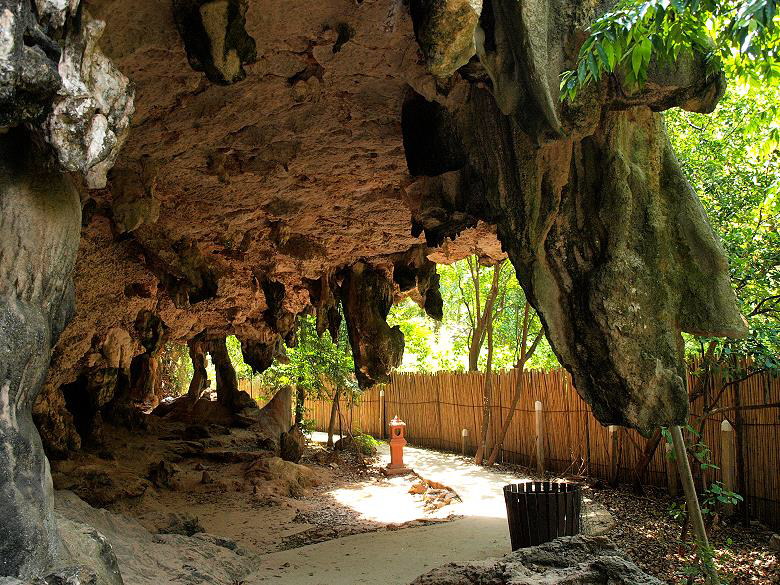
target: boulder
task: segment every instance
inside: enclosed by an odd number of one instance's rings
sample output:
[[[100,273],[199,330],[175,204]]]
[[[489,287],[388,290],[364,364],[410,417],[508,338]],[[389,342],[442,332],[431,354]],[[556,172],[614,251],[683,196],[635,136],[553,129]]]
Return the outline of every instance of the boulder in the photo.
[[[459,563],[448,563],[417,578],[411,585],[600,585],[662,585],[662,581],[643,572],[621,551],[605,537],[572,536],[559,538],[548,543],[515,551],[501,558]]]
[[[777,553],[780,553],[780,534],[774,534],[770,537],[769,544],[769,549]]]
[[[290,429],[291,423],[292,401],[292,386],[283,386],[276,392],[272,398],[265,406],[260,409],[258,417],[258,425],[270,436],[275,437],[279,437],[281,433],[286,432]]]
[[[289,431],[281,433],[280,438],[280,455],[283,460],[298,463],[302,458],[305,446],[305,438],[300,428],[297,425],[292,427]]]
[[[157,463],[150,465],[149,470],[148,477],[157,488],[172,488],[173,484],[173,479],[178,470],[174,465],[164,460],[162,460]]]

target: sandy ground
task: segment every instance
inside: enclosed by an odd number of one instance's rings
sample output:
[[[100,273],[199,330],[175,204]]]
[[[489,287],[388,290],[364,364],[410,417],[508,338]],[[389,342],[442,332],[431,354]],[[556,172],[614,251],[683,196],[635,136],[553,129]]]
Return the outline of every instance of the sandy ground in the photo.
[[[287,585],[351,585],[383,582],[392,585],[400,585],[408,583],[424,572],[448,562],[488,559],[510,553],[508,528],[502,486],[530,477],[526,475],[484,468],[456,455],[406,446],[405,462],[424,478],[447,485],[459,495],[461,501],[452,505],[452,511],[462,518],[445,524],[359,535],[262,556],[259,569],[246,578],[245,585],[265,583],[283,583]],[[364,489],[351,493],[336,489],[341,502],[374,517],[391,518],[396,514],[406,515],[405,506],[386,500],[382,491]],[[389,463],[389,448],[384,444],[380,449],[377,465]],[[325,440],[321,434],[314,433],[313,440]]]
[[[305,470],[305,483],[265,472],[259,476],[251,471],[273,457],[258,446],[258,437],[249,430],[212,428],[208,436],[197,441],[186,439],[183,427],[153,421],[152,427],[141,435],[107,428],[107,443],[102,453],[81,453],[76,459],[54,464],[54,479],[58,489],[72,490],[96,507],[107,508],[91,520],[114,539],[127,585],[162,583],[249,585],[264,583],[343,585],[366,583],[405,584],[427,571],[447,562],[484,559],[503,555],[510,550],[502,486],[529,477],[522,473],[486,469],[458,456],[406,446],[406,463],[418,474],[385,479],[379,469],[389,461],[389,446],[381,444],[377,457],[369,462],[349,454],[335,455],[323,449],[324,435],[315,433],[302,465],[290,468],[296,473]],[[447,493],[449,503],[436,510],[425,509],[424,496],[409,491],[422,478],[435,484],[437,492]],[[162,483],[149,472],[163,461],[174,473]]]

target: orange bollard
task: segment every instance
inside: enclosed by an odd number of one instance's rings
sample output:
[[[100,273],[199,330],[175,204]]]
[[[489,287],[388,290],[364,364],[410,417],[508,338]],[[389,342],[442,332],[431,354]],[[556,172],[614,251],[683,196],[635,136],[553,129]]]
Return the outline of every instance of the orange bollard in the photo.
[[[410,473],[411,469],[407,468],[403,461],[403,447],[408,443],[404,437],[406,424],[397,415],[389,422],[391,440],[389,441],[391,454],[391,461],[386,468],[381,469],[386,476],[393,475],[400,475]]]

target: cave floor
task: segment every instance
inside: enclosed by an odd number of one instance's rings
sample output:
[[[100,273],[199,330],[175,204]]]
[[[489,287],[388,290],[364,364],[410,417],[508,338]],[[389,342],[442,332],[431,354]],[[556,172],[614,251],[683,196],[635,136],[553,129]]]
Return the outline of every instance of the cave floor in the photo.
[[[207,437],[193,438],[206,431],[149,419],[149,428],[141,433],[106,427],[104,447],[81,452],[68,461],[52,461],[53,479],[58,490],[55,502],[60,517],[94,526],[108,538],[115,550],[126,585],[155,585],[162,583],[233,585],[268,583],[332,585],[367,583],[405,584],[426,571],[451,561],[478,560],[502,555],[509,551],[509,540],[501,486],[533,475],[514,466],[476,467],[470,460],[456,455],[406,446],[405,461],[418,474],[387,479],[379,471],[389,460],[388,446],[382,443],[376,458],[367,459],[348,453],[335,454],[323,449],[324,435],[316,433],[308,443],[302,465],[285,464],[282,472],[266,465],[274,455],[262,449],[262,437],[250,429],[225,429],[210,425]],[[653,489],[642,499],[622,489],[598,489],[598,485],[585,487],[585,532],[596,534],[606,533],[647,571],[671,582],[691,556],[675,540],[676,526],[665,513],[671,500]],[[728,539],[736,553],[728,563],[738,577],[734,583],[753,583],[777,576],[777,561],[765,544],[767,537],[760,527],[745,528],[723,525],[713,534],[716,545]],[[444,493],[449,503],[433,510],[427,495],[409,493],[420,477],[428,481],[440,499]]]

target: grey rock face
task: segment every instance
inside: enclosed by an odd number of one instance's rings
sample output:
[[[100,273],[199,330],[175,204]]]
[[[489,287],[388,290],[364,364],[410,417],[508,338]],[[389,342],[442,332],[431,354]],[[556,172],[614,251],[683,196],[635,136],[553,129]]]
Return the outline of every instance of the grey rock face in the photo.
[[[41,118],[47,112],[56,93],[61,86],[61,81],[57,69],[61,48],[45,34],[35,18],[31,4],[28,0],[1,0],[0,5],[0,127],[16,125]]]
[[[463,563],[450,563],[417,578],[411,585],[548,585],[557,584],[598,585],[606,583],[613,585],[662,585],[661,581],[643,572],[605,537],[574,536],[561,538],[535,547],[518,550],[500,559]]]
[[[85,177],[90,188],[105,188],[107,171],[112,167],[127,133],[134,108],[133,101],[134,93],[127,79],[96,46],[105,26],[102,21],[92,20],[86,12],[82,17],[81,26],[70,28],[65,38],[63,55],[59,65],[62,85],[52,111],[45,124],[45,138],[52,145],[63,168],[70,171],[80,171]]]
[[[563,105],[557,102],[557,74],[573,66],[578,44],[572,30],[583,30],[596,14],[596,4],[572,5],[541,0],[527,2],[496,0],[484,5],[477,30],[479,63],[471,63],[466,74],[482,83],[469,83],[458,101],[438,94],[406,102],[403,135],[436,137],[433,149],[406,151],[410,171],[421,176],[422,199],[414,220],[432,246],[480,219],[495,224],[502,243],[561,363],[572,373],[577,388],[601,423],[630,426],[643,430],[685,421],[688,405],[680,331],[710,335],[741,335],[746,327],[737,310],[724,251],[708,223],[700,202],[681,174],[657,111],[675,105],[708,112],[722,93],[723,83],[719,76],[707,76],[698,56],[683,57],[672,72],[653,70],[643,93],[627,97],[617,78],[582,92],[576,103]],[[436,27],[435,10],[425,23]],[[446,31],[449,21],[441,16],[439,26]]]
[[[132,114],[134,93],[128,80],[96,46],[104,28],[104,22],[91,19],[87,13],[78,11],[79,0],[60,1],[36,0],[35,4],[38,20],[29,0],[1,0],[0,5],[0,122],[0,127],[32,122],[36,132],[52,146],[63,169],[82,172],[89,188],[105,187],[107,172],[111,167],[126,136]]]
[[[45,160],[39,156],[24,133],[16,131],[0,136],[0,284],[0,445],[0,516],[3,526],[0,542],[0,575],[20,576],[24,577],[41,574],[53,561],[60,547],[53,514],[52,486],[48,462],[44,455],[40,438],[32,420],[31,410],[48,368],[52,348],[73,310],[73,287],[71,279],[79,237],[81,211],[78,194],[65,177],[49,169]]]
[[[103,534],[93,527],[82,522],[74,521],[57,514],[57,524],[66,550],[65,554],[68,558],[68,562],[76,564],[89,574],[94,575],[94,581],[96,585],[123,585],[123,581],[116,556],[110,542]]]

